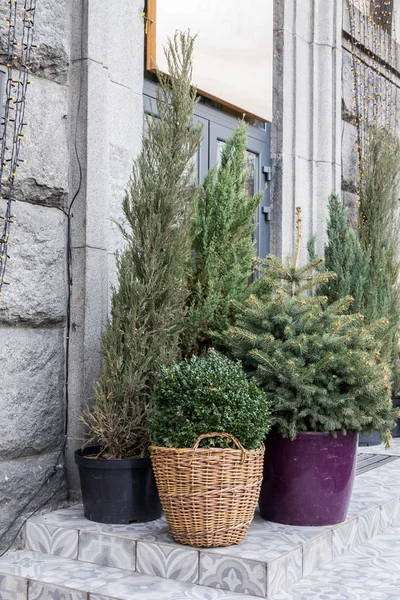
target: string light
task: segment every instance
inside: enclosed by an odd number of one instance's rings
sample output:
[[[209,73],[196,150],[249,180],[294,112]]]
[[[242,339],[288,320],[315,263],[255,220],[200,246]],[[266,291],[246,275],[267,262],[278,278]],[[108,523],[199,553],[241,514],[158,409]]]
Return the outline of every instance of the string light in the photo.
[[[5,3],[9,8],[8,16],[3,17],[4,25],[8,31],[8,48],[6,62],[7,69],[6,96],[4,115],[1,120],[0,151],[0,218],[2,224],[0,228],[0,297],[2,293],[2,285],[11,285],[4,278],[7,262],[11,258],[7,252],[11,226],[17,223],[12,209],[14,185],[17,169],[23,161],[19,156],[21,143],[26,139],[23,129],[26,125],[24,121],[26,91],[30,81],[32,67],[31,62],[32,49],[38,47],[33,45],[34,20],[36,7],[36,0],[9,0]]]
[[[391,24],[395,32],[395,14],[392,10],[392,4],[391,0],[382,4],[381,0],[372,0],[370,14],[357,10],[354,2],[347,0],[345,8],[349,15],[350,29],[349,50],[351,59],[353,86],[352,107],[353,121],[356,127],[357,135],[357,141],[354,149],[357,155],[357,165],[360,177],[358,185],[363,186],[365,181],[365,175],[362,171],[363,160],[366,153],[368,141],[368,127],[372,122],[385,127],[394,133],[397,129],[397,107],[399,86],[396,80],[397,66],[396,42],[388,31]],[[365,224],[365,215],[360,214],[358,221],[359,228]],[[357,189],[357,203],[360,207],[360,189]]]

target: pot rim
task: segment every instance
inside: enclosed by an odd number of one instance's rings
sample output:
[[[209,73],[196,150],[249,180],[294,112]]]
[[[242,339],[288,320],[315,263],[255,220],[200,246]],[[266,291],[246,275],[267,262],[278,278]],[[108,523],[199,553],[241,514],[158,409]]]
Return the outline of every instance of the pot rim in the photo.
[[[360,433],[358,430],[347,430],[345,434],[340,430],[336,430],[333,432],[324,432],[304,431],[298,432],[296,438],[300,436],[330,436],[334,437],[334,434],[341,437],[352,436],[356,435]],[[288,440],[290,438],[283,438],[283,436],[276,432],[272,432],[272,434],[283,439]],[[294,439],[289,441],[295,441]],[[270,434],[267,434],[267,438],[268,436]]]
[[[170,447],[151,445],[149,448],[150,454],[152,451],[161,452],[173,452],[178,454],[189,453],[197,454],[198,453],[207,453],[205,452],[216,454],[214,453],[228,452],[232,453],[234,452],[241,456],[242,450],[235,448],[197,448],[195,451],[192,447],[188,448],[177,448],[172,446]],[[249,449],[245,449],[245,453],[253,453],[264,452],[265,448],[264,444],[261,444],[259,447],[248,450]]]
[[[107,469],[111,470],[136,468],[139,469],[147,468],[152,465],[149,457],[125,458],[118,459],[114,458],[107,459],[101,458],[92,458],[84,454],[86,451],[97,450],[96,454],[101,448],[101,444],[92,444],[87,446],[82,451],[82,448],[77,449],[74,453],[75,463],[80,467],[91,469],[91,468],[98,469]]]

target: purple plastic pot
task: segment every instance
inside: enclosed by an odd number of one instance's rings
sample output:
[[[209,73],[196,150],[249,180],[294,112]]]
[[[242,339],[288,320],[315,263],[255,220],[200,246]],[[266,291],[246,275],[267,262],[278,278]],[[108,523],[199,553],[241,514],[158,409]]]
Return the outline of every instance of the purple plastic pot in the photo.
[[[336,438],[330,433],[310,433],[299,433],[295,440],[284,439],[273,433],[267,438],[264,466],[264,476],[260,498],[260,511],[263,518],[267,520],[285,524],[304,526],[319,526],[336,524],[345,520],[351,496],[355,474],[357,453],[358,432],[348,432],[346,436],[338,432]]]

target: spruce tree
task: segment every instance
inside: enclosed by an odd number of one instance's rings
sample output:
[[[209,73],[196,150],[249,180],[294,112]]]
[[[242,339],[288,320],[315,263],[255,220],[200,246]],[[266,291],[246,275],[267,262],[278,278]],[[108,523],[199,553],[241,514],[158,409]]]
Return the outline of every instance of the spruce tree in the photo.
[[[188,293],[187,280],[187,269],[190,262],[190,235],[191,211],[196,192],[193,182],[192,158],[196,151],[201,138],[201,131],[193,122],[193,113],[196,102],[196,90],[191,87],[192,73],[193,37],[177,33],[166,49],[170,78],[158,73],[159,90],[157,98],[158,118],[148,118],[141,153],[134,162],[131,179],[123,204],[126,225],[122,229],[126,244],[124,251],[117,257],[118,287],[112,290],[111,314],[103,340],[103,367],[100,379],[95,387],[93,407],[85,412],[84,419],[92,439],[100,442],[105,453],[111,458],[122,458],[145,454],[148,444],[148,410],[162,364],[171,365],[179,355],[179,341]]]
[[[377,340],[377,333],[388,324],[384,319],[377,323],[365,325],[363,316],[358,313],[349,313],[350,297],[344,297],[329,305],[326,297],[311,295],[307,292],[329,281],[333,274],[317,271],[322,261],[316,258],[304,266],[299,266],[301,231],[301,218],[298,212],[298,237],[295,255],[284,265],[279,258],[270,256],[259,262],[259,269],[269,288],[276,291],[261,297],[252,295],[242,303],[237,303],[238,314],[236,324],[226,332],[225,339],[233,355],[242,360],[250,375],[255,377],[271,404],[274,427],[282,436],[294,439],[299,431],[331,432],[353,430],[368,432],[378,430],[383,441],[388,443],[393,422],[391,404],[389,370],[382,358],[382,346]]]
[[[340,197],[334,193],[330,195],[328,209],[327,238],[324,253],[324,266],[329,271],[335,273],[335,277],[331,278],[316,291],[320,295],[327,296],[329,304],[347,296],[351,296],[353,300],[349,307],[350,312],[359,312],[364,313],[365,303],[365,288],[370,266],[370,252],[361,246],[356,231],[347,224],[347,212]],[[310,257],[315,256],[312,239],[308,245]]]
[[[222,147],[220,164],[209,171],[200,192],[192,232],[193,268],[190,278],[189,309],[185,325],[185,333],[182,345],[184,355],[202,353],[216,341],[216,334],[227,328],[232,317],[232,309],[231,300],[244,298],[252,271],[252,261],[255,251],[252,235],[255,228],[253,219],[263,194],[257,194],[252,197],[248,194],[249,171],[247,166],[245,153],[247,136],[247,127],[242,120],[234,133]]]

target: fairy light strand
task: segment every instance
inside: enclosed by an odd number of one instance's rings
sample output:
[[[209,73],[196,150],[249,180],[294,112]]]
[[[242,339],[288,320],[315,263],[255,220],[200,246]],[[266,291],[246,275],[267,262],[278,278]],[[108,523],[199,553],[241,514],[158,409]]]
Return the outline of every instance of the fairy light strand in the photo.
[[[349,17],[350,28],[349,33],[349,42],[351,58],[352,88],[353,92],[352,101],[352,119],[357,129],[357,141],[354,149],[357,155],[357,163],[359,171],[359,186],[363,186],[363,159],[366,153],[368,141],[368,125],[374,123],[384,126],[394,133],[397,129],[398,123],[397,107],[399,87],[396,42],[391,32],[395,30],[395,16],[392,1],[374,0],[368,5],[362,6],[354,0],[346,0],[346,7]],[[358,227],[362,226],[364,222],[364,216],[360,213]],[[360,195],[360,188],[356,194]],[[370,11],[366,10],[369,5]]]
[[[5,94],[6,98],[3,116],[1,120],[0,151],[0,297],[4,285],[10,285],[4,278],[9,257],[8,248],[12,224],[16,224],[14,210],[14,184],[18,169],[23,161],[20,157],[21,144],[25,138],[25,103],[27,90],[30,80],[32,66],[31,61],[32,49],[35,47],[33,43],[36,0],[10,0],[5,3],[9,7],[8,16],[3,18],[4,25],[8,30],[7,40],[8,44],[6,64],[7,70],[7,79],[5,87]]]

